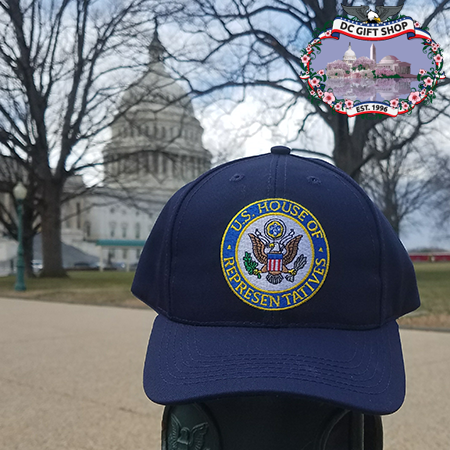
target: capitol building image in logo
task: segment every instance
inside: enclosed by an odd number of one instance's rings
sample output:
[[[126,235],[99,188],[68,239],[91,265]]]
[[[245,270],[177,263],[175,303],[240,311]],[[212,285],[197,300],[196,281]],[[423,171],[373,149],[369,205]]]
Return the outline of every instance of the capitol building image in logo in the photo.
[[[348,50],[344,53],[343,59],[327,63],[326,68],[327,79],[326,84],[327,89],[331,88],[336,98],[365,101],[389,101],[393,99],[408,96],[412,87],[416,82],[417,75],[411,74],[411,66],[409,62],[400,61],[396,56],[390,55],[384,57],[377,63],[377,50],[375,44],[371,43],[370,52],[370,57],[364,56],[357,58],[349,43]]]
[[[397,75],[402,78],[416,78],[416,75],[411,74],[411,64],[408,62],[400,61],[396,56],[390,55],[384,56],[377,64],[376,47],[372,42],[370,49],[370,56],[357,58],[355,53],[351,47],[350,42],[348,48],[344,54],[342,59],[327,63],[326,71],[329,78],[361,78],[373,75],[372,71],[375,70],[377,77],[383,74],[387,76]]]

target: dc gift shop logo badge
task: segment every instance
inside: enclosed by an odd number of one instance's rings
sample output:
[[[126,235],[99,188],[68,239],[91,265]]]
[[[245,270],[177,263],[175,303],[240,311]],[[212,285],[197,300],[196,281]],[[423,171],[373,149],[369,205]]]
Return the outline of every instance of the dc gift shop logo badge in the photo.
[[[277,198],[269,198],[252,203],[241,210],[234,216],[227,227],[222,240],[221,253],[222,270],[229,287],[242,301],[254,307],[267,310],[282,310],[295,307],[307,301],[315,295],[324,283],[328,271],[330,255],[326,235],[321,225],[311,212],[299,204],[290,200]]]

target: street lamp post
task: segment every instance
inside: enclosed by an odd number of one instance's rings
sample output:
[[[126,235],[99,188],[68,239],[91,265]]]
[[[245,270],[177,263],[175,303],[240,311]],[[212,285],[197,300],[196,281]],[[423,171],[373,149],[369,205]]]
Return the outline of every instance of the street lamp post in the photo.
[[[23,202],[26,196],[27,191],[24,185],[20,181],[13,190],[13,194],[17,202],[18,228],[18,248],[16,270],[16,282],[14,288],[17,291],[22,291],[26,290],[26,287],[24,279],[24,272],[25,266],[24,262],[23,239]]]

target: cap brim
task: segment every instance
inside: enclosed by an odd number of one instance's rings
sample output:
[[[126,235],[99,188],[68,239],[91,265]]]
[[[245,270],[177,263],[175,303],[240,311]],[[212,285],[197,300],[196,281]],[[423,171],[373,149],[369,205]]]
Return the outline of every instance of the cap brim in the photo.
[[[402,352],[397,322],[392,321],[379,328],[361,331],[311,328],[272,328],[195,326],[174,322],[160,315],[155,320],[148,348],[144,371],[144,388],[147,395],[152,401],[162,404],[185,403],[232,395],[249,395],[273,393],[303,396],[328,402],[366,413],[383,415],[395,412],[403,402],[405,394],[405,379]]]

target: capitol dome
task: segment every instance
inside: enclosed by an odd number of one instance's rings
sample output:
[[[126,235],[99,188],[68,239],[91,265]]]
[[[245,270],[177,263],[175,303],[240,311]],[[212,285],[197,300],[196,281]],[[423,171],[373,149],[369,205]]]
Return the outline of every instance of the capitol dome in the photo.
[[[123,186],[140,190],[166,191],[161,197],[168,196],[210,168],[211,155],[202,145],[203,128],[195,116],[192,103],[186,91],[169,73],[164,64],[165,49],[161,43],[156,30],[149,48],[150,60],[146,73],[129,86],[123,94],[117,119],[111,126],[112,139],[103,151],[106,166],[104,184],[116,188]]]
[[[186,92],[170,75],[164,66],[162,53],[159,49],[160,42],[156,34],[150,47],[150,57],[151,59],[146,72],[143,76],[126,89],[122,97],[120,109],[136,112],[140,111],[144,114],[159,112],[163,109],[171,113],[185,114],[187,110],[193,116],[194,111],[190,100]]]
[[[383,57],[380,62],[381,63],[385,62],[389,62],[389,63],[398,61],[400,60],[396,57],[392,55],[388,55],[388,56]]]
[[[352,62],[356,60],[356,56],[355,52],[351,49],[351,43],[349,43],[349,45],[348,50],[344,53],[343,60],[343,61],[348,62]]]

